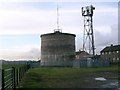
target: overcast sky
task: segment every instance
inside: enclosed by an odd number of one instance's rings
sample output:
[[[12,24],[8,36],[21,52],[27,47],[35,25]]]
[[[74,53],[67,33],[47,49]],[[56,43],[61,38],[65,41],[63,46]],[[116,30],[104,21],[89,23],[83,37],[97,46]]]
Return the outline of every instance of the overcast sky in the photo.
[[[54,0],[8,0],[1,0],[0,3],[0,59],[11,59],[15,60],[20,59],[36,59],[40,58],[40,51],[41,41],[40,36],[41,34],[52,33],[57,27],[57,23],[56,25],[57,20],[57,16],[56,12],[57,6],[57,2]],[[82,2],[78,0],[60,0],[58,1],[59,7],[59,25],[62,30],[63,33],[69,33],[76,34],[76,51],[80,49],[82,49],[83,39],[83,29],[84,31],[83,24],[84,26],[83,20],[84,20],[81,13],[81,7],[85,6],[90,5],[92,4],[95,8],[93,18],[93,24],[95,41],[96,53],[99,54],[100,50],[101,50],[105,47],[110,45],[111,44],[118,44],[118,4],[117,0],[114,2],[110,1],[103,2],[103,0],[99,0],[98,2],[94,2],[90,0],[87,3],[87,0],[83,2]]]

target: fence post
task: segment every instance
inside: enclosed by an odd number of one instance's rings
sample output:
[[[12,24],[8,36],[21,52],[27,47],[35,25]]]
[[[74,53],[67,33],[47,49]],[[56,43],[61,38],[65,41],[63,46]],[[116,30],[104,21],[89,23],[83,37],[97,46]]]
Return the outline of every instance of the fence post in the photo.
[[[19,67],[19,82],[21,78],[21,67]]]
[[[21,79],[21,66],[19,69],[19,82]]]
[[[13,66],[12,68],[13,76],[12,74],[13,78],[12,76],[13,80],[13,90],[15,90],[15,68]]]
[[[18,81],[18,69],[16,69],[16,84],[17,86],[19,82]]]
[[[2,90],[4,90],[4,69],[2,69]]]

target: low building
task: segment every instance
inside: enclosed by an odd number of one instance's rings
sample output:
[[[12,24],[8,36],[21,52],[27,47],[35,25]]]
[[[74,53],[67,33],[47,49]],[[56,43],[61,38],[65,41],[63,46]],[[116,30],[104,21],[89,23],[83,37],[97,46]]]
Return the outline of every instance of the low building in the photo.
[[[76,54],[76,59],[80,59],[89,57],[90,56],[87,52],[83,51],[77,51]]]
[[[101,57],[101,58],[106,59],[110,61],[110,63],[118,63],[120,60],[120,45],[110,45],[112,46],[108,46],[104,48],[104,49],[100,51]]]
[[[95,55],[93,58],[93,55],[88,53],[84,51],[77,51],[76,54],[76,58],[73,62],[73,67],[77,68],[84,67],[100,67],[109,66],[109,61],[99,57],[101,56],[99,55]]]

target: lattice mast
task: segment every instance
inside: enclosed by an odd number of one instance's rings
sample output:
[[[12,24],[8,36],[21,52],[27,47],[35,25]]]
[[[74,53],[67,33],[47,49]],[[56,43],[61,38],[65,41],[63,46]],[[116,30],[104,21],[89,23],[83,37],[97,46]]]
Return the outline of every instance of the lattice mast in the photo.
[[[93,55],[94,57],[95,53],[94,39],[93,30],[93,22],[92,18],[93,14],[93,10],[95,10],[95,6],[94,8],[91,4],[90,6],[82,7],[82,15],[84,18],[84,27],[83,40],[83,51],[87,51],[88,53]]]

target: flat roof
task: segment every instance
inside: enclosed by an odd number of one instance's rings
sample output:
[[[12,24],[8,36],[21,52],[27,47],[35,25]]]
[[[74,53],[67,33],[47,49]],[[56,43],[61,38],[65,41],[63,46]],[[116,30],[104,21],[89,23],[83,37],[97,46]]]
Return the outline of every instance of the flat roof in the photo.
[[[56,31],[53,33],[42,34],[41,37],[44,36],[53,35],[58,34],[67,35],[71,35],[75,37],[77,36],[74,34],[67,33],[63,33],[59,31]]]

